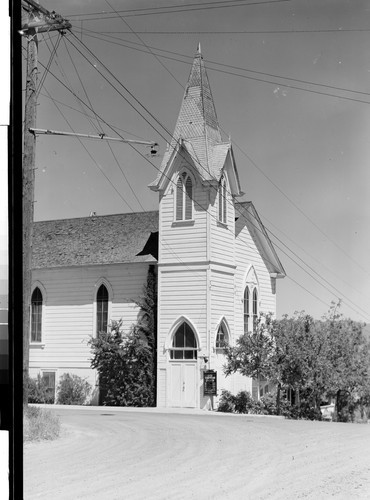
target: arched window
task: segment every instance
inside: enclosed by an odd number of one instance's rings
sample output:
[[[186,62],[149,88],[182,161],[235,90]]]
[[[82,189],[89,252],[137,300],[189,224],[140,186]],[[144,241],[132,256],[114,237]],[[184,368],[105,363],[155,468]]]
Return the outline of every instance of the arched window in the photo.
[[[225,323],[222,321],[218,328],[215,345],[216,349],[223,349],[225,345],[228,341],[228,335]]]
[[[250,307],[249,301],[250,303],[250,293],[249,288],[247,285],[244,292],[244,333],[248,333],[249,329]]]
[[[108,320],[108,306],[109,296],[107,288],[102,284],[99,288],[97,293],[96,300],[96,315],[97,313],[96,322],[96,330],[97,336],[101,332],[107,332]]]
[[[196,339],[194,333],[189,325],[184,321],[178,328],[173,338],[172,347],[170,350],[170,358],[178,360],[193,360],[197,359],[197,344]]]
[[[176,193],[176,220],[192,220],[192,208],[193,188],[193,184],[190,176],[184,171],[179,177],[177,182]]]
[[[42,320],[42,312],[43,298],[40,290],[37,286],[33,292],[31,298],[31,342],[41,342]]]
[[[227,222],[227,189],[226,180],[224,176],[222,176],[221,179],[219,187],[219,194],[218,198],[219,208],[219,221],[226,224]]]
[[[258,293],[256,288],[254,288],[253,293],[253,332],[256,331],[257,326],[258,314]]]

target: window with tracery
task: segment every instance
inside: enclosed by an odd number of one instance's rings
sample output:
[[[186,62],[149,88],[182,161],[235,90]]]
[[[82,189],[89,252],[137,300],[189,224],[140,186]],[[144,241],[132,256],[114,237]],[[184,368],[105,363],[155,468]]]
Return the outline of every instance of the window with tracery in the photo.
[[[191,177],[184,171],[179,177],[177,182],[176,191],[176,221],[185,220],[192,220],[193,216],[193,209],[192,205],[193,193],[193,183]]]
[[[170,350],[170,359],[183,360],[197,360],[197,344],[195,336],[193,331],[189,325],[184,321],[178,328],[173,338],[172,346]]]
[[[228,335],[226,327],[223,320],[219,326],[216,337],[216,341],[215,345],[216,349],[223,349],[228,341]]]

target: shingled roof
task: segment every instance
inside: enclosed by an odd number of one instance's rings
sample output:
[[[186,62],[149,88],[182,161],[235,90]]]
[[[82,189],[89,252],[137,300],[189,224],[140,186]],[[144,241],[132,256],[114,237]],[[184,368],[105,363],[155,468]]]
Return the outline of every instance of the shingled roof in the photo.
[[[33,269],[40,268],[67,266],[140,262],[155,262],[155,258],[151,255],[136,255],[142,252],[152,232],[158,231],[158,211],[131,213],[36,222],[34,226],[33,245]]]

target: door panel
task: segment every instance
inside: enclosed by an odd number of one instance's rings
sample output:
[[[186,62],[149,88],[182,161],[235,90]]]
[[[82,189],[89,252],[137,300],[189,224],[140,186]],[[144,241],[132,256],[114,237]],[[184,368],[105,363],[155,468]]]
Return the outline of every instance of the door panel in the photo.
[[[182,395],[182,367],[181,363],[171,363],[171,375],[170,379],[171,385],[170,391],[171,397],[171,406],[181,407]]]
[[[183,397],[182,403],[184,407],[196,407],[196,365],[187,363],[183,365],[184,386]]]
[[[170,362],[170,374],[171,372],[170,382],[171,386],[169,391],[170,397],[169,405],[175,407],[196,407],[197,397],[196,399],[197,379],[197,363],[176,363]]]

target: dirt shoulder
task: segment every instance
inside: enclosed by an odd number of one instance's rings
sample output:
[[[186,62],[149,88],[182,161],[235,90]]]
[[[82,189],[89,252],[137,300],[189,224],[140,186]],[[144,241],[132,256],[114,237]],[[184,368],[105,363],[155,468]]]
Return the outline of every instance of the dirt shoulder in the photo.
[[[161,413],[157,411],[115,411],[109,407],[92,411],[69,409],[54,409],[60,416],[63,428],[62,436],[58,441],[26,444],[24,451],[24,499],[189,499],[286,499],[309,498],[370,499],[370,425],[299,421],[291,421],[275,418],[197,413]]]

